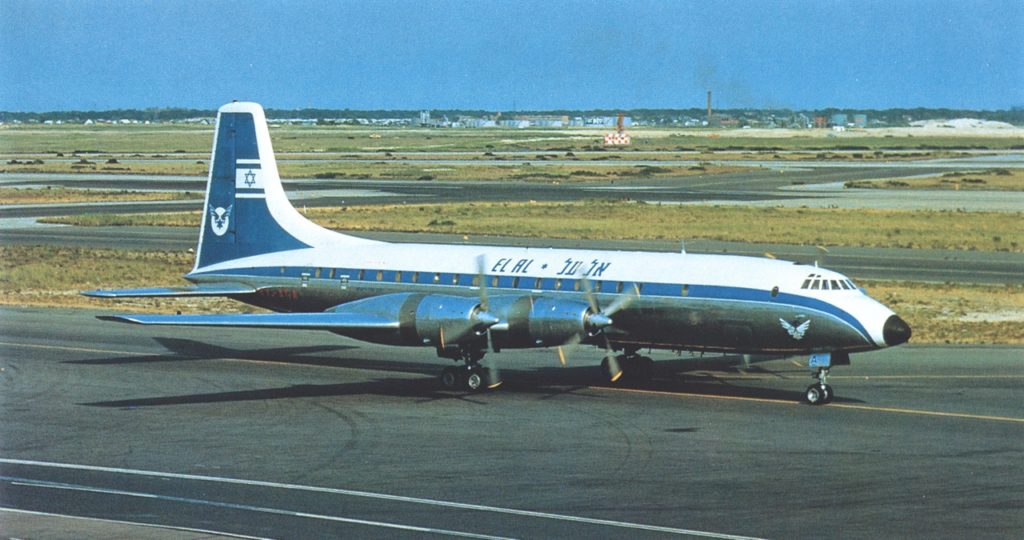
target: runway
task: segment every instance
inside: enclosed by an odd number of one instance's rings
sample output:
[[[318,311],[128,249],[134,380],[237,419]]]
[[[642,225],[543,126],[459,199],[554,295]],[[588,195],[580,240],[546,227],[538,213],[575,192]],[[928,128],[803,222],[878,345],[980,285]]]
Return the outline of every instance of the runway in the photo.
[[[818,408],[798,404],[810,372],[784,359],[736,370],[738,360],[660,356],[654,381],[643,388],[620,389],[601,386],[595,350],[580,349],[563,369],[551,350],[498,353],[506,384],[496,392],[470,395],[440,391],[435,376],[445,364],[429,351],[368,345],[325,333],[141,328],[102,322],[82,310],[0,309],[0,507],[128,522],[89,521],[82,529],[160,538],[241,535],[260,537],[644,537],[1014,537],[1024,531],[1020,485],[1024,482],[1024,368],[1021,347],[906,347],[854,356],[852,366],[834,370],[835,404]],[[2,534],[17,538],[66,523],[62,518],[0,512]],[[178,529],[138,529],[133,523],[157,524]]]

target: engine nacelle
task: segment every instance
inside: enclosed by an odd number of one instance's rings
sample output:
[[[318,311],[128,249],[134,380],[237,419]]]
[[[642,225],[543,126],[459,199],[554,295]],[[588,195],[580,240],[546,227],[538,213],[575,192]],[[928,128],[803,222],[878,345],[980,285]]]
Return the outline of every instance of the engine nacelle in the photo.
[[[590,320],[595,315],[588,304],[583,302],[544,297],[518,296],[499,296],[490,299],[488,308],[489,312],[501,319],[501,323],[491,328],[492,345],[495,350],[502,348],[518,348],[560,346],[578,336],[583,337],[594,335],[601,329]]]
[[[387,328],[349,329],[338,333],[358,339],[382,344],[416,346],[431,345],[443,348],[476,340],[492,325],[498,320],[482,311],[478,298],[414,293],[397,293],[362,299],[333,307],[326,311],[365,317],[369,319],[394,321],[393,327]]]

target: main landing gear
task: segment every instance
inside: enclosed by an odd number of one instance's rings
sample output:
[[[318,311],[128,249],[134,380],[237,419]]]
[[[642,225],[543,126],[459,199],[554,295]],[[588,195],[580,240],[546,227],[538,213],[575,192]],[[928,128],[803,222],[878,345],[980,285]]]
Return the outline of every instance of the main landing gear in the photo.
[[[829,369],[821,366],[813,376],[817,378],[818,382],[807,387],[805,394],[805,398],[808,403],[812,405],[821,405],[831,403],[833,399],[834,394],[831,386],[827,384],[827,380]]]
[[[463,362],[462,366],[452,366],[444,368],[440,377],[443,388],[450,390],[463,390],[473,392],[499,387],[501,382],[491,370],[479,364],[485,353],[483,349],[475,347],[460,347],[457,352],[457,356],[448,356],[454,360]]]

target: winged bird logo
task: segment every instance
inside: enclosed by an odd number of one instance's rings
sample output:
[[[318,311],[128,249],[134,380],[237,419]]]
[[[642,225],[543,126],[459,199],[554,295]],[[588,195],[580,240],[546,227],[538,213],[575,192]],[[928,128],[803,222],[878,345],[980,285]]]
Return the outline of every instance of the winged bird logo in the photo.
[[[222,236],[227,232],[233,205],[231,205],[226,209],[219,207],[210,209],[211,224],[211,228],[215,235]]]
[[[785,320],[780,318],[779,321],[781,325],[789,334],[792,337],[796,340],[801,340],[804,336],[809,327],[811,321],[809,319],[796,327]]]

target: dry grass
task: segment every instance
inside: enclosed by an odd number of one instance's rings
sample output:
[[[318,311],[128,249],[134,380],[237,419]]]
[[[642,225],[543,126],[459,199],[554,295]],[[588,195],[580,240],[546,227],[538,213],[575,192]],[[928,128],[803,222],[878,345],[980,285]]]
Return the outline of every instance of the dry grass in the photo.
[[[1024,170],[998,168],[976,171],[965,171],[949,172],[942,175],[923,178],[906,178],[852,181],[845,184],[847,188],[870,189],[931,189],[954,190],[1019,191],[1024,190]]]
[[[163,201],[197,199],[202,197],[202,193],[116,190],[88,190],[59,187],[48,187],[44,188],[0,188],[0,204],[39,204],[62,203],[103,202],[134,201]]]
[[[492,235],[594,239],[708,239],[760,243],[860,247],[891,247],[1020,252],[1024,249],[1024,230],[1019,225],[1024,217],[1019,213],[875,210],[861,209],[759,208],[733,206],[663,206],[621,201],[593,200],[575,203],[479,203],[361,206],[310,209],[306,216],[326,227],[339,230],[420,231],[474,235]],[[62,218],[48,218],[43,221],[86,226],[149,225],[199,227],[200,213],[87,215]]]
[[[861,283],[873,297],[889,306],[909,323],[913,331],[912,343],[979,344],[1024,344],[1024,287],[1016,285],[941,285],[905,282],[869,282]]]

